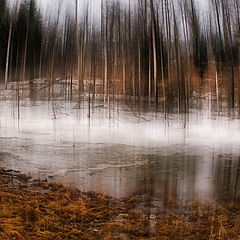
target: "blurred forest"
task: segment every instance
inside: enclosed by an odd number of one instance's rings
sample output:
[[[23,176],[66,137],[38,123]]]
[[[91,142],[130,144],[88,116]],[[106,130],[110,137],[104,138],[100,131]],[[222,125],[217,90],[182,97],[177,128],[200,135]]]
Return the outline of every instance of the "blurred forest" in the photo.
[[[240,108],[240,92],[239,88],[240,68],[240,0],[208,0],[209,8],[205,14],[195,0],[143,0],[124,2],[117,0],[102,0],[99,17],[94,17],[94,11],[88,3],[83,9],[79,9],[79,0],[72,0],[73,12],[68,11],[62,7],[62,0],[58,1],[54,15],[45,16],[35,0],[15,0],[11,7],[7,0],[0,0],[0,81],[7,90],[9,82],[16,82],[21,88],[21,83],[25,81],[33,82],[44,81],[48,89],[48,98],[55,98],[54,87],[56,83],[61,80],[65,97],[71,100],[78,95],[79,101],[86,92],[93,100],[98,95],[106,100],[118,98],[130,99],[136,104],[154,104],[155,107],[169,113],[175,107],[179,112],[187,112],[192,98],[210,97],[214,100],[217,112],[222,105],[223,101],[229,109]]]

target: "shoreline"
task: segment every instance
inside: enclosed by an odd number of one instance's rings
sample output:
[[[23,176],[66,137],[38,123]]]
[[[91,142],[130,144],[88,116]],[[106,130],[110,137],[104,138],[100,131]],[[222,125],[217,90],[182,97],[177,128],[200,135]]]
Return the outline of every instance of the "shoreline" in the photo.
[[[76,189],[62,185],[61,183],[50,183],[45,180],[35,180],[28,176],[16,171],[0,168],[0,239],[93,239],[177,239],[175,240],[183,239],[239,239],[240,235],[240,195],[235,202],[220,204],[209,203],[207,204],[193,203],[183,208],[173,204],[170,209],[159,209],[154,216],[147,212],[147,200],[143,205],[142,209],[135,207],[143,200],[131,196],[127,198],[117,199],[98,193],[92,192],[84,193]]]

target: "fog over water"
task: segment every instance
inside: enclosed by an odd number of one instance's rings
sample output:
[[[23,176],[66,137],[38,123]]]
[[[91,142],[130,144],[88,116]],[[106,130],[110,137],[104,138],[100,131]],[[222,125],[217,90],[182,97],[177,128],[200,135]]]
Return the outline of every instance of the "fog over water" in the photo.
[[[107,109],[102,107],[100,103],[96,103],[91,112],[91,119],[88,118],[87,104],[83,105],[81,109],[75,109],[74,103],[58,102],[54,103],[57,119],[54,118],[52,102],[35,102],[23,101],[21,105],[21,119],[16,119],[17,109],[15,104],[11,101],[1,101],[0,106],[0,144],[1,148],[0,161],[1,166],[28,173],[35,177],[46,178],[73,186],[85,191],[95,191],[107,193],[115,197],[121,197],[133,194],[145,195],[165,201],[178,201],[183,204],[187,201],[198,200],[206,201],[213,200],[232,199],[239,189],[240,157],[240,120],[230,120],[226,117],[212,117],[208,110],[192,111],[186,128],[184,122],[185,116],[170,115],[167,122],[161,113],[132,111],[126,105],[119,105],[111,106],[111,119]]]

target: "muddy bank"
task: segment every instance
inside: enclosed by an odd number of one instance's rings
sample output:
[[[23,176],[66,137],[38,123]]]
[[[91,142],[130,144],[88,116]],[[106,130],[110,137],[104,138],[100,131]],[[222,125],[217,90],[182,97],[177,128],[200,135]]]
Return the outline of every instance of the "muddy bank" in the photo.
[[[148,213],[149,202],[145,199],[134,197],[130,197],[122,199],[116,199],[100,194],[92,192],[84,193],[76,189],[66,187],[59,183],[49,183],[46,181],[34,180],[27,176],[18,172],[9,170],[5,170],[1,168],[0,171],[0,239],[25,239],[23,240],[32,239],[174,239],[178,240],[183,239],[240,239],[240,197],[231,203],[225,203],[220,205],[214,204],[202,204],[194,203],[184,208],[180,207],[172,203],[169,207],[157,209],[156,214],[153,216]]]

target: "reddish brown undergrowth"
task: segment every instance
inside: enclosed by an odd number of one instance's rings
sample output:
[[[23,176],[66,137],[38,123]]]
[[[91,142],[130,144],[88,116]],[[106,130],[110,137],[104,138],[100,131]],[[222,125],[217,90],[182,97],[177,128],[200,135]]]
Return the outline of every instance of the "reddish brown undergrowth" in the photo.
[[[66,187],[59,183],[49,183],[46,181],[32,180],[28,176],[12,171],[7,171],[0,168],[0,239],[8,240],[52,239],[56,240],[65,239],[158,239],[174,239],[178,240],[183,239],[208,239],[212,240],[216,239],[240,239],[240,200],[222,206],[218,206],[214,204],[207,204],[203,205],[195,203],[187,207],[185,212],[176,207],[164,213],[159,210],[153,223],[148,220],[143,211],[137,211],[136,206],[140,199],[131,197],[117,200],[110,197],[92,192],[88,193],[83,193],[70,187]]]

